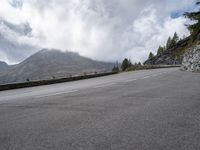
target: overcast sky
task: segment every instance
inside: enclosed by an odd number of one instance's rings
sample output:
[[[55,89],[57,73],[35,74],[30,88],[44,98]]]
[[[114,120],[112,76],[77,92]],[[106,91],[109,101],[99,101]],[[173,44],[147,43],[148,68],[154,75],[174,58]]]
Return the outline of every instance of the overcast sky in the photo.
[[[147,58],[149,51],[156,52],[159,45],[164,45],[168,37],[173,35],[176,31],[180,37],[187,36],[189,33],[184,25],[189,21],[181,16],[184,11],[191,11],[195,9],[195,0],[111,0],[0,0],[0,39],[0,43],[5,46],[0,46],[0,59],[9,63],[18,63],[30,55],[42,48],[53,48],[77,52],[84,56],[103,61],[120,61],[125,57],[130,58],[133,62],[143,61]]]

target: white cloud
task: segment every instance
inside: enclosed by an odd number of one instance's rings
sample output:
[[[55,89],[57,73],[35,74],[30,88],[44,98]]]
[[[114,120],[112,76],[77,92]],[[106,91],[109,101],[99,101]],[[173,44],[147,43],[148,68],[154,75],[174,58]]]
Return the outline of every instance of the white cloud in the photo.
[[[159,0],[110,0],[98,0],[94,1],[90,0],[24,0],[23,7],[19,8],[13,7],[8,3],[8,0],[1,0],[0,5],[0,16],[12,23],[20,25],[20,24],[29,23],[32,29],[31,36],[18,35],[13,34],[17,42],[23,44],[29,44],[32,46],[52,48],[75,51],[85,56],[100,60],[111,61],[122,60],[125,56],[135,61],[144,61],[150,51],[155,51],[159,45],[163,45],[166,41],[166,39],[176,31],[181,36],[188,33],[184,25],[187,20],[181,17],[174,19],[170,18],[170,12],[178,9],[177,4],[181,7],[186,7],[192,1],[188,0],[184,0],[180,3],[178,0],[172,1],[170,0],[163,2]],[[9,53],[4,51],[5,55],[10,55]],[[19,49],[18,51],[19,55],[21,52]],[[16,1],[20,4],[20,0]],[[27,50],[27,56],[29,53]]]
[[[123,45],[129,45],[128,49],[127,47],[127,52],[125,56],[130,58],[134,61],[144,61],[147,57],[149,52],[151,51],[155,53],[156,53],[157,49],[160,45],[164,46],[166,43],[167,39],[169,36],[173,36],[173,35],[176,31],[181,38],[185,35],[189,35],[189,32],[184,25],[187,21],[188,20],[182,17],[181,17],[174,19],[167,17],[161,23],[157,16],[159,15],[159,11],[158,13],[154,8],[150,6],[149,8],[144,10],[138,18],[134,20],[132,28],[125,33],[124,38],[124,39],[128,41]],[[130,43],[132,42],[131,46],[130,47]]]
[[[9,61],[5,53],[1,51],[0,52],[0,61],[4,60],[2,61],[6,62],[10,62]]]

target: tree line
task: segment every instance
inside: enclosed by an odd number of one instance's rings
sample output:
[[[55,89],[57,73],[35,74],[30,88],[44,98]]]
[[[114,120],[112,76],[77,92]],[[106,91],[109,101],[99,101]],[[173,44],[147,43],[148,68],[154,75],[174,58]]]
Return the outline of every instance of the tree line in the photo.
[[[123,71],[127,71],[128,69],[135,70],[140,69],[142,67],[142,63],[141,62],[135,63],[133,64],[130,59],[125,58],[121,64],[120,66],[118,63],[118,61],[115,66],[114,66],[112,71],[115,72],[119,72],[120,70]]]
[[[180,39],[177,33],[175,32],[172,38],[171,36],[170,36],[167,41],[165,46],[159,46],[157,50],[157,54],[156,55],[158,56],[162,55],[165,51],[170,49],[177,45],[177,44],[180,40]],[[155,56],[152,52],[150,52],[148,58],[148,60],[154,59],[152,58]]]

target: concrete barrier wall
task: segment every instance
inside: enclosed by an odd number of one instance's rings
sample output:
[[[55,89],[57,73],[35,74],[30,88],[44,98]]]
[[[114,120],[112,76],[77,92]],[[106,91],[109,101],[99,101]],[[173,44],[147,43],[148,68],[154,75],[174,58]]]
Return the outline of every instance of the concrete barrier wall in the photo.
[[[21,83],[16,83],[10,84],[0,85],[0,91],[7,90],[16,89],[20,88],[31,87],[45,85],[60,83],[72,81],[74,81],[86,79],[98,77],[110,75],[116,74],[119,72],[109,72],[105,73],[95,74],[90,75],[86,75],[74,77],[65,78],[55,79],[48,80],[34,81],[27,82]],[[179,65],[157,65],[149,66],[145,65],[147,66],[142,66],[142,68],[138,70],[151,69],[168,68],[177,67],[182,67]]]
[[[65,78],[55,79],[49,80],[33,81],[21,83],[16,83],[10,84],[0,85],[0,91],[7,90],[16,89],[20,88],[31,87],[45,85],[60,83],[72,81],[74,81],[86,79],[98,77],[111,75],[113,74],[117,74],[117,72],[109,72],[105,73],[95,74],[90,75],[86,75],[73,77]]]
[[[183,66],[181,65],[146,65],[145,64],[144,69],[153,69],[166,68],[177,68]]]

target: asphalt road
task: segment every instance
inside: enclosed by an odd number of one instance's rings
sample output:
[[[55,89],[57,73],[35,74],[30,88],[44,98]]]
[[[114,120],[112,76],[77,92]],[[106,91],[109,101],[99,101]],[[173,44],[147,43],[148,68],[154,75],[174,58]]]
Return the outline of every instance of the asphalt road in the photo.
[[[179,71],[178,68],[169,68],[167,69],[161,69],[132,72],[79,81],[44,86],[20,89],[0,92],[0,150],[200,150],[200,74]]]

